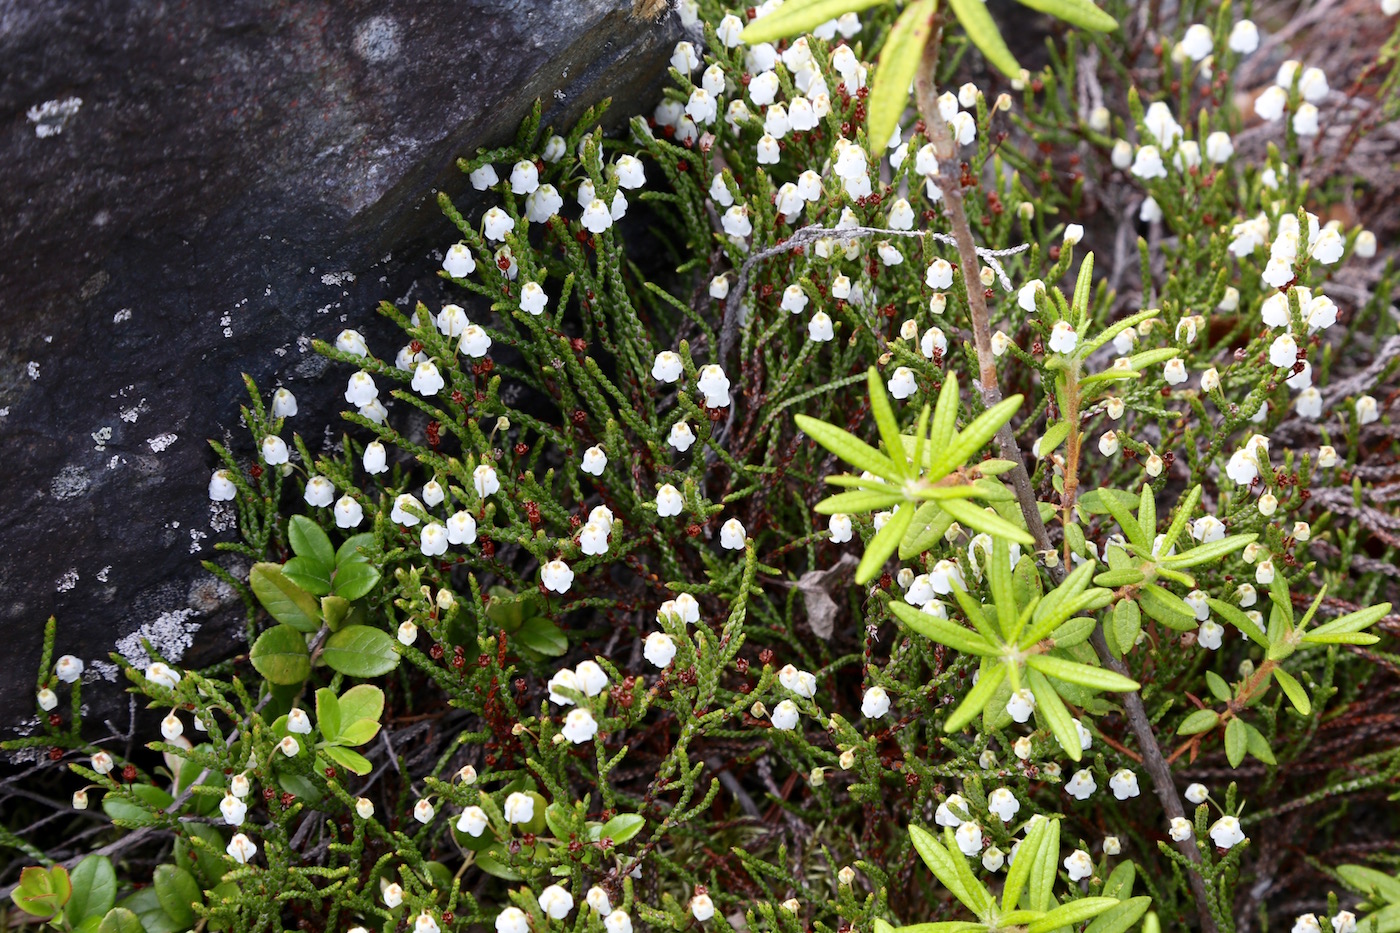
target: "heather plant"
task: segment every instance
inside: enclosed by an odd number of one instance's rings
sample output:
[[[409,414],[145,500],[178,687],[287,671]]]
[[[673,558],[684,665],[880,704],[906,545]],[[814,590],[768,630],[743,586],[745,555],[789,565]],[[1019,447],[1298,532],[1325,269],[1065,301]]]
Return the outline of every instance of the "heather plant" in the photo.
[[[1042,69],[1022,72],[984,6],[799,0],[736,11],[706,0],[680,9],[694,36],[676,46],[664,101],[612,139],[598,129],[602,105],[557,134],[534,113],[509,146],[462,157],[468,196],[439,198],[447,226],[441,270],[461,304],[378,307],[403,343],[375,348],[354,328],[314,344],[346,378],[345,435],[327,450],[289,392],[247,384],[247,446],[214,444],[209,496],[236,510],[238,535],[207,568],[243,597],[248,652],[205,671],[115,659],[161,735],[100,739],[82,722],[81,660],[56,654],[62,631],[51,621],[40,666],[37,733],[7,747],[43,750],[72,777],[73,844],[47,847],[16,825],[2,835],[17,855],[12,902],[59,930],[576,930],[1051,931],[1396,929],[1395,729],[1395,528],[1389,383],[1400,359],[1392,263],[1366,229],[1322,217],[1354,193],[1348,176],[1322,173],[1307,143],[1327,126],[1328,76],[1294,61],[1251,104],[1257,155],[1247,155],[1230,75],[1259,45],[1258,29],[1228,4],[1142,22],[1126,3],[1034,2],[1085,30],[1050,42]],[[1003,73],[944,92],[982,56]],[[648,279],[645,251],[668,258],[675,274]],[[1345,270],[1366,267],[1373,277],[1339,290]]]

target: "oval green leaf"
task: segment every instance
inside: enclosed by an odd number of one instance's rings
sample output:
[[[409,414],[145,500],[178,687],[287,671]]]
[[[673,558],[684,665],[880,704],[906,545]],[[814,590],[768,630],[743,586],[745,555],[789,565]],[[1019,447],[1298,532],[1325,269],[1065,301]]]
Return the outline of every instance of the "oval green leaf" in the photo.
[[[310,660],[304,636],[299,630],[289,624],[279,624],[263,632],[255,642],[250,653],[250,660],[257,671],[272,684],[289,685],[302,683],[310,674]]]

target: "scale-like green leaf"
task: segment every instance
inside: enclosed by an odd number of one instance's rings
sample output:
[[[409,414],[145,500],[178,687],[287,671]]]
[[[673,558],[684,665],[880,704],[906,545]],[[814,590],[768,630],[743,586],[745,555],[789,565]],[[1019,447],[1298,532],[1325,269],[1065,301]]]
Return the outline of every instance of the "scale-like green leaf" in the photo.
[[[894,554],[909,528],[916,510],[912,504],[906,504],[901,508],[895,511],[868,545],[855,573],[855,582],[859,585],[864,585],[877,576],[890,557]]]
[[[1116,30],[1118,26],[1116,19],[1088,0],[1018,0],[1025,6],[1051,15],[1073,25],[1093,31],[1106,32]]]
[[[896,130],[900,117],[907,108],[909,89],[918,69],[924,48],[931,32],[931,23],[936,7],[936,0],[918,0],[905,9],[887,34],[880,56],[868,100],[868,144],[878,155]]]
[[[255,642],[250,652],[250,660],[256,670],[272,684],[287,685],[301,684],[310,674],[310,660],[304,635],[294,627],[286,624],[279,624],[264,631]]]
[[[750,46],[810,31],[828,21],[837,18],[847,12],[857,12],[879,4],[886,0],[788,0],[790,1],[766,16],[749,24],[741,34],[741,42]]]
[[[795,415],[795,421],[799,428],[817,443],[849,464],[895,483],[902,482],[902,473],[891,459],[845,430],[805,415]]]
[[[987,8],[985,0],[949,0],[949,4],[969,38],[986,57],[987,61],[1010,78],[1017,78],[1021,67],[1006,45],[996,24]]]

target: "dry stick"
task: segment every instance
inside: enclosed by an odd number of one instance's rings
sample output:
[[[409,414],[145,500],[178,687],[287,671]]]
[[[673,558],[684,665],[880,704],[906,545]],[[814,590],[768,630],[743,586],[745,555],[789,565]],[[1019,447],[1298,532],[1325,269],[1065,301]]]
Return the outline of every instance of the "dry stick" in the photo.
[[[934,86],[935,70],[942,30],[937,28],[925,47],[915,85],[917,106],[937,155],[945,209],[957,243],[962,276],[966,290],[980,372],[978,387],[987,408],[1002,400],[990,344],[989,317],[978,274],[977,252],[964,207],[961,185],[962,169],[946,124],[938,110]],[[1168,819],[1185,816],[1182,803],[1138,692],[1121,694],[1127,719],[1142,751],[1144,765]],[[1053,550],[1020,451],[1008,423],[995,435],[1002,457],[1016,464],[1010,474],[1023,515],[1039,551]],[[1187,873],[1197,904],[1203,933],[1218,933],[1204,879],[1198,870]],[[1091,641],[1103,665],[1123,676],[1129,676],[1125,665],[1110,653],[1101,628],[1096,628]],[[1178,850],[1193,863],[1200,866],[1203,858],[1192,840],[1177,843]],[[1055,579],[1063,578],[1063,563],[1050,569]]]

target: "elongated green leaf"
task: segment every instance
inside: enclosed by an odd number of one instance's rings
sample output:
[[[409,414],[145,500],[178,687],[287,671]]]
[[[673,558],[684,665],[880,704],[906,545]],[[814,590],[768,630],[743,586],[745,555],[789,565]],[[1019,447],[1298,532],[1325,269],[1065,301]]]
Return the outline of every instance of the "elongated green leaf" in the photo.
[[[916,632],[934,641],[945,645],[963,653],[984,656],[994,656],[998,650],[993,644],[977,633],[969,630],[950,620],[940,618],[906,603],[892,602],[890,606],[891,611],[897,618]]]
[[[1082,611],[1101,608],[1112,600],[1112,592],[1106,589],[1094,588],[1078,595],[1067,601],[1062,601],[1055,612],[1044,615],[1034,623],[1031,629],[1021,635],[1018,643],[1023,647],[1029,648],[1048,636],[1076,614]]]
[[[841,513],[852,514],[861,514],[884,509],[904,501],[904,496],[901,492],[868,490],[857,490],[828,497],[817,504],[815,510],[818,514],[829,515]]]
[[[909,529],[900,545],[899,552],[900,560],[905,561],[931,548],[941,539],[953,522],[952,516],[943,511],[937,502],[924,502],[915,513]]]
[[[1005,539],[998,537],[993,539],[993,548],[989,566],[986,572],[998,618],[999,626],[1004,638],[1010,638],[1019,613],[1015,597],[1009,547]]]
[[[864,585],[877,576],[890,557],[894,554],[909,528],[916,510],[913,505],[907,503],[899,509],[886,521],[881,529],[870,542],[856,570],[855,581],[858,585]]]
[[[1139,607],[1132,599],[1122,599],[1115,605],[1112,622],[1114,635],[1120,655],[1125,654],[1134,646],[1141,628],[1141,619]]]
[[[288,525],[288,539],[292,549],[297,556],[305,559],[317,566],[328,576],[335,563],[335,550],[327,534],[315,521],[304,515],[297,515],[290,519]]]
[[[1155,538],[1157,526],[1157,520],[1155,498],[1151,485],[1145,483],[1142,488],[1138,510],[1138,522],[1149,539]],[[1149,554],[1151,541],[1149,541]]]
[[[995,903],[990,893],[972,872],[956,841],[952,827],[944,827],[944,848],[950,855],[956,872],[969,899],[965,903],[979,917],[986,916]]]
[[[1207,604],[1213,611],[1227,620],[1253,641],[1262,647],[1269,648],[1269,641],[1263,630],[1256,625],[1243,611],[1231,604],[1211,597],[1207,599]]]
[[[1177,569],[1195,566],[1205,563],[1215,561],[1229,554],[1242,549],[1257,538],[1257,534],[1248,534],[1234,535],[1166,557],[1159,558],[1158,562],[1162,565]]]
[[[1142,610],[1155,620],[1175,630],[1184,631],[1196,628],[1197,624],[1194,611],[1179,597],[1155,584],[1147,584],[1139,590],[1138,601]]]
[[[1109,325],[1086,343],[1083,357],[1087,358],[1097,349],[1112,340],[1117,334],[1146,320],[1155,317],[1160,314],[1160,309],[1147,309]]]
[[[875,924],[876,933],[984,933],[988,928],[985,924],[969,921],[945,921],[915,924],[898,927],[893,927],[884,921],[876,919]]]
[[[1026,532],[1005,519],[980,507],[959,499],[945,499],[939,501],[946,512],[963,525],[976,531],[983,532],[995,537],[1001,537],[1024,546],[1034,546],[1034,539]]]
[[[1391,604],[1387,602],[1375,606],[1345,615],[1314,629],[1307,634],[1311,636],[1358,632],[1374,624],[1389,613],[1391,609]]]
[[[957,433],[949,445],[940,452],[935,450],[935,460],[931,470],[931,477],[938,478],[963,466],[970,457],[981,451],[1003,425],[1007,423],[1020,407],[1024,397],[1018,394],[1009,397],[981,414],[963,430]],[[980,5],[983,0],[976,0]]]
[[[1118,497],[1114,496],[1104,496],[1102,501],[1106,508],[1123,530],[1129,542],[1137,548],[1142,555],[1150,554],[1152,539],[1140,525],[1135,518]]]
[[[1369,895],[1373,889],[1388,901],[1400,905],[1400,877],[1393,876],[1369,867],[1357,865],[1342,865],[1337,868],[1337,873],[1348,886],[1359,893]]]
[[[1029,880],[1032,866],[1038,861],[1050,820],[1037,820],[1027,832],[1018,852],[1018,856],[1009,867],[1002,893],[1001,909],[1003,913],[1015,910]]]
[[[1230,720],[1226,727],[1224,739],[1227,758],[1232,768],[1236,768],[1243,762],[1247,749],[1248,737],[1245,723],[1237,717]]]
[[[338,746],[328,746],[322,749],[326,756],[337,764],[358,775],[365,775],[370,773],[373,769],[372,763],[363,756],[349,748]]]
[[[304,635],[292,626],[280,623],[263,632],[255,642],[250,652],[250,661],[258,672],[271,683],[282,685],[301,684],[310,674],[310,660]]]
[[[1057,692],[1040,671],[1033,667],[1028,671],[1028,683],[1036,701],[1037,707],[1050,727],[1061,747],[1072,760],[1078,762],[1082,757],[1082,749],[1080,740],[1072,718]]]
[[[1364,646],[1374,645],[1380,641],[1378,636],[1365,632],[1360,633],[1334,633],[1319,635],[1315,633],[1310,633],[1304,636],[1302,640],[1307,643],[1314,644],[1348,644]]]
[[[957,377],[955,373],[950,372],[945,380],[936,403],[930,433],[930,442],[928,452],[929,462],[923,465],[931,465],[938,452],[947,449],[954,435],[960,401]]]
[[[1051,677],[1093,689],[1114,692],[1133,692],[1139,689],[1139,683],[1112,671],[1067,660],[1049,655],[1031,655],[1026,661],[1029,666]]]
[[[1093,618],[1087,617],[1076,617],[1069,620],[1052,632],[1051,637],[1056,648],[1068,648],[1082,643],[1090,638],[1097,624]]]
[[[1030,923],[1026,933],[1049,933],[1061,927],[1070,927],[1117,907],[1122,903],[1115,898],[1107,897],[1085,897],[1062,905],[1046,913],[1043,917]]]
[[[1088,0],[1018,0],[1025,6],[1051,15],[1073,25],[1093,31],[1106,32],[1116,30],[1118,25],[1115,19]]]
[[[1106,487],[1083,492],[1076,500],[1076,510],[1087,515],[1099,515],[1110,514],[1104,500],[1110,497],[1115,498],[1120,506],[1126,509],[1131,509],[1139,503],[1139,498],[1125,491]]]
[[[935,0],[918,0],[905,9],[888,33],[879,60],[868,101],[868,144],[876,154],[880,153],[897,128],[899,119],[907,107],[909,88],[916,75],[925,45],[930,35],[932,18],[936,8]]]
[[[847,12],[857,12],[879,4],[885,0],[792,0],[768,15],[749,24],[741,34],[741,41],[748,45],[773,41],[813,30],[818,26]]]
[[[1160,554],[1169,554],[1193,514],[1202,494],[1202,486],[1198,484],[1190,490],[1179,504],[1170,526],[1164,535],[1160,550]]]
[[[153,884],[162,907],[168,915],[181,927],[187,927],[193,924],[196,916],[191,905],[203,903],[203,894],[198,882],[188,870],[172,865],[161,865],[155,870]]]
[[[977,684],[967,694],[961,704],[957,707],[944,725],[944,731],[950,734],[961,730],[985,709],[1008,673],[1008,665],[1001,663],[983,665]]]
[[[974,895],[965,888],[953,859],[962,857],[956,848],[950,851],[931,833],[915,825],[909,825],[909,831],[914,847],[925,864],[943,886],[949,890],[957,899],[971,910],[977,901]]]
[[[273,618],[304,633],[312,633],[319,629],[321,622],[318,603],[314,597],[286,577],[280,564],[264,562],[253,565],[250,574],[250,586],[264,607]]]
[[[902,476],[910,475],[909,465],[904,456],[904,447],[897,419],[894,413],[884,386],[874,366],[868,369],[868,387],[871,410],[878,430],[885,448],[885,454],[890,457],[896,468]]]
[[[1276,760],[1268,741],[1260,731],[1252,725],[1245,723],[1247,748],[1249,753],[1259,760],[1270,765],[1276,765]]]
[[[902,482],[902,473],[891,459],[843,429],[804,415],[795,415],[795,421],[800,429],[820,445],[856,468],[867,471],[895,483]]]
[[[1224,678],[1212,671],[1207,670],[1205,674],[1208,687],[1214,697],[1220,702],[1227,703],[1232,699],[1232,695],[1229,686]]]
[[[925,404],[916,423],[914,438],[915,442],[911,465],[912,475],[917,476],[921,471],[927,455],[927,447],[928,431],[931,412],[929,405]],[[898,450],[906,450],[904,443],[907,438],[901,436]]]
[[[1060,833],[1060,820],[1049,819],[1046,834],[1033,866],[1028,889],[1030,910],[1047,911],[1053,907],[1053,889],[1059,865]]]
[[[364,678],[380,676],[395,668],[399,662],[399,656],[394,647],[392,638],[385,631],[364,625],[348,626],[333,634],[326,641],[322,656],[327,664],[334,670],[349,676]]]
[[[615,816],[602,825],[599,832],[599,838],[611,838],[617,845],[629,840],[636,836],[645,826],[645,818],[637,814],[620,814]]]
[[[339,697],[338,703],[343,725],[362,720],[378,722],[383,712],[385,700],[383,691],[377,685],[359,684],[346,691]]]
[[[1213,709],[1199,709],[1190,714],[1177,729],[1177,735],[1194,735],[1208,732],[1218,724],[1219,716]]]
[[[310,558],[293,557],[282,568],[284,576],[294,584],[313,596],[319,597],[331,594],[331,569]]]
[[[1145,914],[1151,903],[1151,896],[1139,896],[1130,898],[1100,915],[1086,928],[1085,933],[1125,933]]]
[[[147,929],[138,916],[130,910],[123,907],[116,907],[105,914],[97,928],[98,933],[147,933]]]
[[[1311,704],[1310,699],[1302,686],[1291,674],[1279,667],[1275,667],[1273,673],[1280,686],[1296,710],[1303,715],[1309,715],[1311,711]]]
[[[333,690],[326,688],[319,688],[315,694],[316,724],[323,738],[328,741],[333,741],[341,734],[342,722],[339,701]]]
[[[1146,579],[1145,575],[1139,570],[1128,568],[1105,572],[1094,577],[1094,583],[1099,586],[1113,588],[1136,585]]]
[[[1114,869],[1106,880],[1102,892],[1103,896],[1114,897],[1121,901],[1131,898],[1136,875],[1136,870],[1132,861],[1124,861]]]
[[[1020,67],[1014,56],[1007,47],[995,22],[987,9],[984,0],[949,0],[949,4],[970,39],[984,55],[989,63],[1009,77],[1015,78],[1019,75]]]

